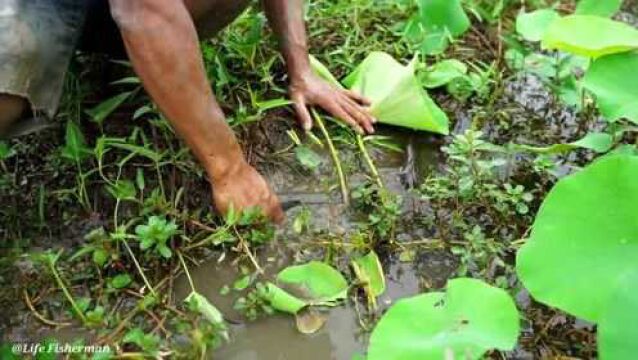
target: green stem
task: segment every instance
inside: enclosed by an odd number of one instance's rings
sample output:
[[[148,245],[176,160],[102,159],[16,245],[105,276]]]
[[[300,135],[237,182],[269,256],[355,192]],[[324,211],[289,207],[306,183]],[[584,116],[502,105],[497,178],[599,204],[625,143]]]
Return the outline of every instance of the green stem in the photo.
[[[190,286],[192,290],[192,292],[196,292],[195,286],[187,266],[185,262],[181,253],[181,252],[178,251],[177,253],[180,261],[184,270]]]
[[[157,294],[146,277],[139,263],[125,239],[122,239],[122,242],[127,250],[133,261],[135,266],[143,280],[145,284],[149,289],[149,290],[155,298],[159,300],[159,298]]]
[[[384,189],[384,185],[379,173],[366,147],[362,136],[357,134],[357,143],[360,150],[364,158],[378,185],[380,189]]]
[[[345,176],[338,155],[338,153],[327,130],[323,121],[316,111],[312,108],[312,113],[315,120],[325,138],[338,175],[343,199],[345,205],[348,206],[350,202],[348,189]]]
[[[78,316],[79,316],[83,323],[87,323],[87,320],[82,311],[81,311],[68,290],[63,280],[57,270],[55,266],[55,261],[57,260],[50,259],[48,263],[50,270],[55,278],[58,285],[63,292],[65,296]]]

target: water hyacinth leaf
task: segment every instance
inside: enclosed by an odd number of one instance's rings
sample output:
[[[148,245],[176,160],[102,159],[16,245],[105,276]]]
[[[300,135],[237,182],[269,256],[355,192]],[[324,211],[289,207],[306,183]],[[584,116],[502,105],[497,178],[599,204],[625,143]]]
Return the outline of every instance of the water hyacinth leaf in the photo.
[[[529,13],[521,12],[516,19],[516,30],[526,41],[534,42],[541,41],[549,26],[561,16],[558,13],[552,9],[541,9]]]
[[[357,69],[344,80],[344,84],[349,88],[368,98],[372,102],[370,113],[382,123],[409,128],[416,130],[425,130],[446,135],[450,132],[447,115],[438,107],[422,88],[415,75],[415,60],[406,66],[399,63],[388,54],[381,52],[373,52],[361,63]]]
[[[316,75],[325,80],[332,85],[337,88],[344,88],[341,84],[332,74],[328,68],[315,57],[312,55],[310,55],[310,63],[311,67]]]
[[[300,333],[308,335],[313,334],[320,330],[324,325],[328,319],[327,315],[320,313],[316,311],[311,308],[307,308],[303,311],[295,315],[296,325],[297,329]]]
[[[592,322],[598,322],[610,296],[614,293],[619,277],[628,271],[635,269],[638,256],[638,181],[638,156],[612,154],[600,159],[579,172],[560,180],[549,193],[536,216],[530,238],[517,254],[517,272],[524,285],[536,300]]]
[[[638,48],[638,30],[624,23],[601,17],[589,15],[572,15],[558,19],[551,24],[543,36],[542,45],[544,49],[555,49],[574,54],[592,58],[596,58],[607,55],[629,51]]]
[[[332,267],[322,262],[312,261],[306,264],[287,267],[278,274],[277,279],[278,284],[287,288],[294,288],[301,292],[300,297],[310,303],[319,304],[334,302],[346,298],[348,286],[347,282],[341,273]]]
[[[635,286],[638,282],[638,271],[632,271],[621,278],[613,295],[609,300],[598,325],[598,346],[600,359],[615,360],[633,359],[638,352],[638,314],[638,293]]]
[[[583,138],[577,141],[563,144],[556,144],[545,147],[538,147],[526,145],[513,145],[514,149],[527,151],[544,154],[554,154],[566,152],[579,148],[588,149],[600,153],[604,153],[609,151],[613,144],[613,138],[610,134],[602,133],[589,133]]]
[[[184,303],[188,306],[190,310],[200,314],[208,321],[212,324],[216,325],[222,330],[221,334],[227,341],[229,337],[222,313],[212,304],[208,300],[206,297],[193,290],[184,300]]]
[[[610,17],[617,13],[622,6],[623,0],[579,0],[575,13],[581,15],[592,15],[604,17]]]
[[[519,317],[513,300],[505,291],[491,286],[479,280],[466,278],[461,278],[448,281],[447,293],[434,292],[400,300],[388,310],[372,332],[368,353],[368,360],[437,360],[449,358],[460,359],[479,359],[488,349],[510,350],[514,348],[519,334]]]
[[[603,57],[594,61],[585,75],[583,82],[583,87],[595,95],[597,105],[600,111],[607,120],[612,122],[624,118],[638,124],[638,80],[638,53],[634,52],[618,54]]]
[[[427,70],[420,78],[422,84],[427,88],[436,88],[447,84],[457,78],[463,76],[467,73],[468,69],[466,65],[460,61],[455,59],[448,59],[436,63]]]
[[[291,314],[296,314],[307,306],[306,302],[288,293],[272,283],[268,283],[265,285],[258,287],[259,295],[269,303],[271,307],[279,311]]]
[[[367,255],[356,258],[352,261],[352,266],[357,277],[371,293],[370,295],[376,297],[384,293],[386,288],[385,276],[379,259],[377,255],[374,251],[370,251]]]
[[[470,21],[463,8],[460,0],[417,0],[419,11],[408,22],[404,31],[404,35],[409,42],[413,43],[420,44],[420,49],[424,54],[433,55],[442,53],[447,47],[451,39],[458,37],[466,32],[470,26]]]

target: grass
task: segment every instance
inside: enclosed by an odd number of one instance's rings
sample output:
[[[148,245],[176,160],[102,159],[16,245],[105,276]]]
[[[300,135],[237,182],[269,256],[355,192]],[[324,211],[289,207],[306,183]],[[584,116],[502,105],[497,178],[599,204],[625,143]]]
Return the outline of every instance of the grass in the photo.
[[[214,215],[204,173],[143,92],[133,96],[101,124],[90,121],[85,111],[114,95],[134,90],[135,84],[103,86],[102,72],[114,73],[111,81],[131,75],[128,67],[82,55],[73,65],[55,130],[9,142],[13,154],[0,160],[0,283],[8,291],[0,296],[0,306],[30,313],[50,324],[91,317],[101,325],[91,336],[98,343],[123,345],[120,356],[141,352],[149,354],[171,351],[173,356],[190,359],[221,343],[218,329],[174,299],[174,283],[186,261],[200,261],[213,251],[234,259],[246,269],[260,268],[255,257],[261,246],[274,240],[273,229],[259,223],[251,214],[230,222]],[[580,117],[555,102],[548,91],[536,89],[550,100],[541,105],[546,117],[536,115],[516,95],[528,86],[505,63],[503,56],[519,2],[508,1],[502,16],[481,24],[474,19],[474,28],[442,56],[427,59],[428,63],[450,56],[465,61],[477,59],[494,68],[486,77],[484,96],[457,97],[441,90],[431,94],[450,116],[460,136],[436,140],[447,145],[440,156],[445,162],[430,169],[417,195],[428,210],[414,218],[400,219],[400,200],[385,193],[373,155],[385,150],[378,142],[358,137],[348,130],[329,121],[314,133],[326,139],[336,160],[338,173],[325,176],[330,189],[341,189],[347,199],[345,178],[357,169],[359,158],[371,175],[352,204],[366,220],[346,238],[336,234],[317,234],[316,246],[299,250],[297,256],[306,257],[308,252],[342,267],[352,252],[373,248],[390,257],[410,251],[427,252],[434,244],[453,254],[459,263],[458,274],[478,277],[516,293],[521,288],[513,272],[513,255],[528,232],[537,206],[556,179],[556,169],[578,167],[593,156],[586,151],[552,158],[500,153],[487,146],[511,142],[551,143],[571,140],[595,125],[588,121],[583,129],[559,119]],[[286,75],[273,38],[265,28],[265,17],[252,9],[219,37],[202,43],[207,70],[230,123],[238,134],[250,161],[265,171],[278,164],[303,173],[293,159],[289,138],[280,135],[294,123],[290,108],[260,109],[261,102],[286,97]],[[312,1],[307,10],[311,51],[339,77],[348,73],[371,51],[386,51],[404,62],[415,54],[399,31],[415,6],[412,1],[370,0]],[[534,353],[590,357],[594,350],[591,332],[573,328],[573,318],[560,323],[552,320],[558,313],[533,303],[525,308],[529,332],[521,338],[522,349]],[[179,232],[169,235],[166,244],[174,253],[169,257],[143,248],[135,227],[148,223],[152,216],[165,216],[176,224]],[[66,161],[60,153],[65,144],[64,128],[68,121],[79,124],[91,154],[79,161]],[[395,236],[402,228],[402,220],[417,224],[423,229],[424,239],[402,244]],[[40,262],[36,255],[43,248],[66,249],[55,263]],[[15,303],[24,293],[36,294],[28,303],[30,310]],[[174,333],[187,334],[189,347],[178,346]],[[247,311],[256,315],[261,304],[253,298]],[[483,142],[478,146],[464,146],[472,136]],[[56,283],[45,277],[47,267],[55,275]],[[95,315],[99,306],[107,310],[100,318]],[[128,274],[131,283],[119,282]],[[493,10],[484,0],[482,9]],[[84,307],[79,299],[90,300]],[[278,154],[273,148],[288,150]]]

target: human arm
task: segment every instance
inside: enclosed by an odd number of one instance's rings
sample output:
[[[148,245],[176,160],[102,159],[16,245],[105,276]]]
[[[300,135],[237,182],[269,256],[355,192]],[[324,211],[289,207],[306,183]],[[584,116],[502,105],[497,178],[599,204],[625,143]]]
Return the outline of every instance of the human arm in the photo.
[[[303,16],[303,0],[263,0],[263,4],[270,23],[279,41],[280,47],[287,66],[290,80],[290,95],[302,126],[307,131],[311,129],[313,121],[307,107],[313,105],[318,105],[351,126],[360,133],[374,133],[373,123],[377,121],[370,115],[364,106],[370,104],[367,100],[352,91],[336,88],[326,82],[315,75],[310,66],[306,31]]]
[[[240,210],[255,206],[261,207],[265,214],[275,221],[283,220],[283,214],[277,198],[265,181],[246,161],[233,132],[226,123],[224,114],[216,101],[206,77],[196,30],[190,15],[182,1],[168,0],[110,0],[111,10],[121,32],[130,59],[146,90],[206,170],[213,187],[215,205],[219,211],[225,214],[231,205]]]

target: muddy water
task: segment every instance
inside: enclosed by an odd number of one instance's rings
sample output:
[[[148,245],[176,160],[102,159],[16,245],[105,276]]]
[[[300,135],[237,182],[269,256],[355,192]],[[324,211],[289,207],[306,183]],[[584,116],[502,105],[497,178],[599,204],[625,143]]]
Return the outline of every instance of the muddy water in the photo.
[[[368,335],[361,328],[357,311],[351,302],[327,311],[328,320],[321,330],[312,335],[303,335],[296,330],[294,317],[276,314],[253,322],[246,322],[232,307],[236,295],[220,295],[220,289],[225,285],[231,284],[241,276],[236,266],[220,263],[214,258],[191,270],[196,289],[217,305],[231,323],[231,341],[210,357],[225,360],[295,360],[299,359],[320,360],[349,360],[356,354],[365,352]],[[299,202],[313,213],[312,227],[315,232],[347,232],[354,228],[355,216],[343,206],[338,191],[328,191],[335,181],[319,181],[332,178],[332,164],[327,154],[323,154],[323,164],[316,174],[296,174],[285,168],[273,171],[267,176],[284,202]],[[401,153],[386,151],[371,151],[387,188],[405,198],[405,213],[409,215],[414,208],[409,188],[434,167],[438,158],[438,144],[432,143],[433,136],[396,131],[388,134],[405,150]],[[390,259],[384,260],[387,282],[387,292],[378,300],[382,309],[390,305],[398,299],[415,295],[425,290],[422,284],[442,286],[454,270],[452,262],[435,254],[423,254],[429,264],[405,263]],[[279,232],[276,244],[261,254],[260,260],[267,273],[273,274],[289,264],[293,255],[290,249],[309,239],[293,235],[288,226]],[[362,163],[348,171],[350,187],[362,181],[365,171]],[[176,294],[178,299],[186,296],[190,289],[186,280],[181,278],[176,285]],[[291,219],[300,210],[300,206],[289,210],[287,215]],[[418,237],[417,233],[401,235],[413,240]],[[350,154],[344,154],[342,158],[347,159]]]

